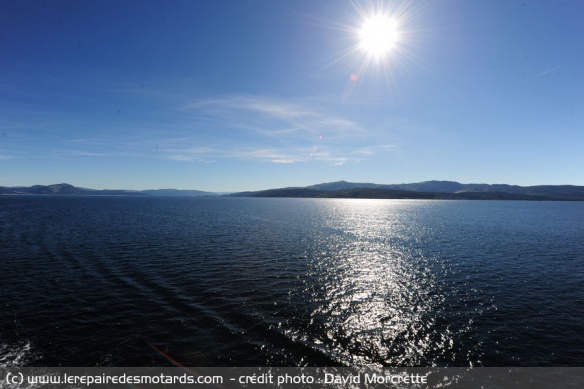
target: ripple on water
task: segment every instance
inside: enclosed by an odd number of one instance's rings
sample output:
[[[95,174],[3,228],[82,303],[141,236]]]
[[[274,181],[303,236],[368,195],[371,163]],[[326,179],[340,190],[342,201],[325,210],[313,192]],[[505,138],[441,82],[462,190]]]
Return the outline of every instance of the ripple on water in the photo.
[[[166,365],[172,358],[184,364],[224,366],[303,365],[435,365],[439,366],[578,365],[584,363],[582,343],[584,316],[582,297],[584,239],[584,212],[578,204],[358,200],[103,198],[1,198],[4,223],[0,224],[1,296],[5,314],[0,317],[0,363],[23,365]]]

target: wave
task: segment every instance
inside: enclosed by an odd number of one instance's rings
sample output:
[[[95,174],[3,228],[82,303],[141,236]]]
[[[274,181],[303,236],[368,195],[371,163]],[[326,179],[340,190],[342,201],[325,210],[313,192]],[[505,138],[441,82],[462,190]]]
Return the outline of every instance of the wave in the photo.
[[[29,364],[34,358],[35,354],[33,346],[30,342],[23,342],[23,343],[8,345],[10,344],[0,344],[0,367],[12,367],[25,366]]]

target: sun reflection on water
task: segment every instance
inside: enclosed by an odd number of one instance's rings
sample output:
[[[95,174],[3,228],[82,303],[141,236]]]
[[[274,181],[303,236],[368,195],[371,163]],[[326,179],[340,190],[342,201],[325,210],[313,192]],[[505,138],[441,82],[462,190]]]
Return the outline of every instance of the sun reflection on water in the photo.
[[[430,354],[439,355],[452,346],[452,339],[444,328],[437,330],[435,314],[444,298],[435,280],[436,263],[427,260],[419,250],[410,246],[416,232],[415,227],[403,220],[404,212],[392,212],[392,208],[409,207],[407,202],[352,201],[328,202],[330,216],[322,226],[328,232],[318,246],[327,248],[317,254],[312,265],[318,289],[313,289],[313,300],[315,307],[311,314],[310,326],[314,327],[309,333],[318,335],[312,341],[341,363],[352,365],[404,365],[411,366],[426,363]],[[405,243],[405,236],[410,243]],[[337,233],[330,234],[331,229]]]

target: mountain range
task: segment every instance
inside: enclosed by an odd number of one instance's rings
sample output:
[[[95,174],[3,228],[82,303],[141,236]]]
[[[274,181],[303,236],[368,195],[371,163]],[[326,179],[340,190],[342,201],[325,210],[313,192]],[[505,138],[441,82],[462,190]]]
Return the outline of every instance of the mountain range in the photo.
[[[551,185],[523,186],[500,184],[463,184],[451,181],[429,181],[406,184],[393,184],[355,183],[342,181],[312,185],[305,187],[292,187],[249,192],[223,193],[192,190],[163,189],[143,190],[99,190],[76,187],[69,184],[39,185],[28,187],[0,187],[0,195],[126,195],[143,196],[212,196],[251,197],[291,197],[314,198],[375,198],[398,199],[462,199],[471,200],[475,199],[492,200],[553,200],[584,201],[584,186],[562,185]]]
[[[45,186],[43,185],[36,185],[29,187],[0,187],[0,194],[9,195],[87,195],[128,195],[151,196],[220,196],[222,193],[209,192],[194,190],[160,189],[135,191],[136,190],[99,190],[76,187],[65,183]]]
[[[343,181],[339,181],[303,187],[293,187],[252,192],[242,192],[230,194],[229,196],[246,197],[310,197],[333,198],[400,198],[423,199],[489,199],[512,200],[559,200],[584,201],[584,186],[558,185],[523,186],[500,184],[463,184],[451,181],[428,181],[417,183],[384,185],[386,184],[362,183],[355,183]]]

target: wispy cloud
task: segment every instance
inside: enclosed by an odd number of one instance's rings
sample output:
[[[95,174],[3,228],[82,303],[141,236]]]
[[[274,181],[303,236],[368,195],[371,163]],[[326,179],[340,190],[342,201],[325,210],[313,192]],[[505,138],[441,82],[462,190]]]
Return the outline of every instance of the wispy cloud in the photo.
[[[352,151],[352,154],[366,156],[372,156],[380,153],[395,152],[400,149],[395,145],[387,144],[382,145],[378,145],[358,148]]]
[[[161,157],[177,161],[211,163],[219,160],[228,159],[287,164],[319,161],[339,166],[348,163],[370,158],[380,153],[393,152],[398,146],[386,144],[387,130],[381,136],[379,130],[372,130],[339,112],[343,107],[330,107],[329,103],[312,100],[288,101],[256,96],[234,96],[226,98],[201,100],[181,107],[179,111],[187,116],[180,122],[181,136],[167,137],[162,133],[157,145]]]
[[[103,139],[95,138],[76,138],[74,139],[65,139],[64,142],[71,143],[93,144],[96,143],[102,143],[107,140]]]
[[[344,157],[340,155],[346,154],[343,150],[336,148],[289,148],[267,147],[252,147],[241,144],[223,148],[215,147],[205,147],[183,148],[168,149],[163,151],[168,159],[187,162],[201,162],[208,163],[223,159],[232,159],[282,164],[307,163],[311,161],[321,161],[331,163],[337,165],[346,163],[352,161],[357,161],[360,159],[353,156]]]
[[[171,160],[209,162],[224,158],[279,163],[306,163],[312,161],[319,161],[340,165],[370,157],[381,151],[388,151],[392,146],[371,146],[371,142],[379,142],[379,132],[368,129],[357,121],[342,114],[342,107],[330,107],[329,103],[312,100],[288,101],[256,96],[234,96],[226,98],[201,100],[181,107],[180,111],[189,115],[189,125],[198,133],[189,141],[179,142],[165,141],[161,149]],[[200,136],[200,128],[208,129],[206,136]],[[187,143],[197,144],[197,147],[184,147]]]
[[[235,146],[227,148],[197,147],[193,148],[175,149],[166,150],[168,159],[179,161],[192,162],[212,162],[221,159],[228,159],[249,160],[262,162],[283,163],[291,163],[304,162],[308,161],[308,157],[298,153],[291,152],[287,150],[275,148],[253,148],[242,146]]]
[[[270,98],[263,96],[230,96],[220,99],[206,99],[164,109],[156,115],[138,119],[88,122],[69,116],[51,117],[49,121],[36,123],[35,129],[25,129],[18,132],[18,137],[13,135],[11,148],[0,155],[0,159],[6,159],[19,150],[28,150],[28,158],[68,159],[89,157],[100,158],[124,157],[131,158],[160,159],[194,163],[212,163],[223,160],[255,161],[262,163],[286,164],[320,162],[338,166],[371,158],[379,153],[389,151],[391,147],[386,146],[388,131],[368,126],[362,116],[352,117],[345,112],[342,103],[317,98],[293,100]],[[52,128],[61,128],[59,133]]]
[[[61,154],[71,156],[79,156],[100,157],[109,157],[116,156],[116,154],[114,153],[105,153],[91,152],[80,150],[67,150],[62,152],[61,153]]]
[[[560,67],[561,66],[556,66],[556,67],[549,69],[540,73],[536,75],[536,77],[540,77],[555,71],[559,69]]]
[[[549,73],[554,72],[560,68],[559,64],[558,66],[552,68],[540,73],[534,77],[539,77],[544,76]]]
[[[301,138],[324,136],[331,139],[345,139],[358,137],[364,135],[366,131],[356,122],[337,114],[331,113],[323,106],[316,108],[314,102],[291,102],[261,97],[236,96],[231,98],[206,100],[190,104],[184,108],[209,118],[216,118],[235,127],[241,127],[244,122],[244,128],[264,136],[291,137]]]

